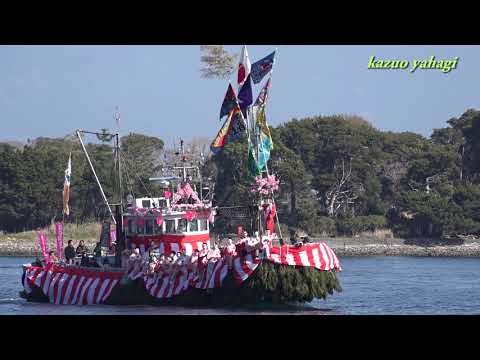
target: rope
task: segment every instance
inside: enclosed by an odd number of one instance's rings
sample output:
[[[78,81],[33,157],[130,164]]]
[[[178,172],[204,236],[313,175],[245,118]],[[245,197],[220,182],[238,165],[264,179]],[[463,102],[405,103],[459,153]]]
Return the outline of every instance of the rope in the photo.
[[[145,190],[147,194],[150,198],[154,198],[153,197],[151,193],[147,188],[139,176],[138,173],[135,173],[135,175]],[[126,163],[126,159],[124,159],[125,161]]]
[[[128,167],[124,165],[125,175],[126,177],[127,191],[133,195],[131,196],[135,196],[135,194],[132,187],[130,186],[131,178],[128,171]],[[120,151],[120,156],[119,160],[124,162],[125,165],[126,165],[125,158],[124,160],[123,155]]]

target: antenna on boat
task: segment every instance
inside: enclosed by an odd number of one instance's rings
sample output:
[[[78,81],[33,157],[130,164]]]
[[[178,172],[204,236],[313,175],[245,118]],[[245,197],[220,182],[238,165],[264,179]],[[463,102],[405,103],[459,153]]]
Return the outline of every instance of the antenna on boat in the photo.
[[[187,176],[185,164],[186,162],[186,158],[185,154],[184,143],[183,139],[180,139],[180,146],[181,156],[183,175],[183,181],[186,182]]]

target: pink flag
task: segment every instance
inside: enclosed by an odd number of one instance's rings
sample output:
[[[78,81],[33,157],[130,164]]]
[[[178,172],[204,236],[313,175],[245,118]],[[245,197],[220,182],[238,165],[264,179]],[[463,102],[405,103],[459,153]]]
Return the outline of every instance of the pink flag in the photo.
[[[43,257],[47,263],[49,259],[48,252],[48,246],[46,241],[46,237],[44,233],[40,231],[39,233],[38,231],[39,238],[39,242]]]
[[[115,243],[116,241],[116,230],[115,228],[111,228],[110,231],[109,242],[108,247],[110,247],[114,241]]]
[[[162,215],[160,215],[156,217],[155,220],[157,225],[160,226],[161,226],[163,222],[163,218]]]
[[[56,248],[57,256],[60,260],[62,258],[63,242],[63,222],[57,222],[55,223],[56,239]]]

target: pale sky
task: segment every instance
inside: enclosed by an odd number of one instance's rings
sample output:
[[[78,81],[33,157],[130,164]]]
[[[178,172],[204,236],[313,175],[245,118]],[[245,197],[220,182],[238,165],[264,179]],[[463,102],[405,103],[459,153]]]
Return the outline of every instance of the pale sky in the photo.
[[[0,46],[0,140],[15,140],[25,142],[27,138],[62,136],[79,128],[94,130],[115,127],[113,116],[115,106],[119,106],[122,117],[121,133],[136,132],[159,137],[169,144],[180,136],[186,140],[196,137],[214,138],[221,125],[218,118],[219,111],[229,80],[207,80],[200,77],[200,46],[98,46]],[[381,130],[412,131],[429,137],[433,128],[445,127],[447,119],[461,115],[467,108],[480,108],[480,71],[480,46],[415,46],[319,45],[303,46],[247,45],[252,63],[278,48],[267,113],[268,122],[275,126],[292,119],[318,115],[356,114],[365,118]],[[373,54],[378,59],[408,60],[425,59],[433,55],[439,60],[460,59],[456,69],[447,74],[435,69],[421,70],[411,73],[407,70],[367,70],[368,60]],[[227,50],[240,53],[241,45],[228,46]],[[254,86],[254,99],[261,87]],[[230,78],[236,86],[236,74]]]

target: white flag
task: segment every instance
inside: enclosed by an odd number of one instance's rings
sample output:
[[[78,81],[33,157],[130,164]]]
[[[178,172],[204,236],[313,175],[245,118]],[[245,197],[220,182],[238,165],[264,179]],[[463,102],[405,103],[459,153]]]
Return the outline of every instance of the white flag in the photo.
[[[70,153],[67,167],[65,171],[65,176],[63,194],[63,205],[64,209],[63,210],[64,214],[69,215],[69,206],[68,206],[70,191],[70,187],[71,167],[71,153]]]
[[[237,80],[239,88],[243,85],[250,72],[251,68],[251,64],[249,59],[247,50],[246,46],[243,46],[242,51],[240,55],[238,72],[238,76]]]

